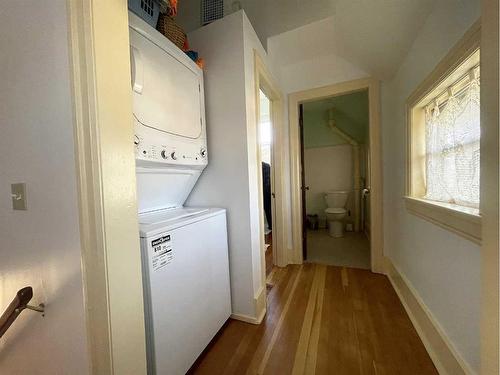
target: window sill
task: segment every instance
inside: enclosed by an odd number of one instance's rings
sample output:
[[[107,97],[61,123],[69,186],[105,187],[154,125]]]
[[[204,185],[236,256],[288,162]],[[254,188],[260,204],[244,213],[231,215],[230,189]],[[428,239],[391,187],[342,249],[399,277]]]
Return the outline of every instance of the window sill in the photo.
[[[418,216],[443,228],[451,231],[477,244],[481,244],[481,217],[477,209],[459,206],[451,204],[441,203],[407,196],[404,197],[407,211],[414,215]]]

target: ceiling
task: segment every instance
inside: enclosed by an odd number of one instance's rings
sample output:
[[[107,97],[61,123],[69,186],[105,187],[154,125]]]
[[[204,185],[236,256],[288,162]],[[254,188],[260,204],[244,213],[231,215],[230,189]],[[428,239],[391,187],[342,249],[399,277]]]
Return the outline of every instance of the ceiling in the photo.
[[[301,61],[314,59],[318,56],[335,55],[343,58],[369,74],[382,79],[388,79],[393,76],[407,54],[420,29],[433,9],[438,0],[224,0],[224,14],[229,14],[240,8],[244,9],[262,43],[268,52],[279,58],[282,65],[293,64]],[[200,27],[200,18],[201,0],[180,0],[177,20],[188,32]],[[458,7],[463,0],[446,0],[457,2]],[[273,52],[268,49],[268,45],[273,47]]]
[[[434,0],[330,0],[322,13],[318,14],[315,7],[310,8],[305,7],[301,24],[293,17],[285,18],[275,9],[259,15],[249,10],[247,14],[261,40],[271,38],[265,45],[273,46],[271,53],[279,58],[281,64],[285,65],[313,59],[318,56],[322,56],[334,54],[342,57],[372,75],[381,79],[388,79],[393,76],[404,59],[417,35],[437,1]],[[306,4],[326,3],[324,0],[300,2]],[[298,12],[298,7],[291,7],[290,12]],[[268,0],[271,4],[279,0]],[[246,11],[245,4],[241,3]],[[288,30],[278,34],[282,30]]]
[[[233,7],[238,5],[244,9],[263,45],[266,46],[267,42],[267,38],[328,17],[335,13],[335,6],[338,0],[239,0],[234,1],[230,1]]]

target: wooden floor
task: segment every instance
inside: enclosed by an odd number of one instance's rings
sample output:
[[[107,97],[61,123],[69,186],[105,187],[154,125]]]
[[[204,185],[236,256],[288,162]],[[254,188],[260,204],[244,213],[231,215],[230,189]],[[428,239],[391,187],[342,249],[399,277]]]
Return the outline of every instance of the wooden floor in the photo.
[[[267,314],[262,324],[254,325],[233,320],[229,320],[189,372],[193,374],[355,374],[402,374],[438,374],[390,283],[385,276],[373,274],[365,270],[311,264],[291,265],[284,268],[274,268],[268,280],[273,286],[269,291]]]

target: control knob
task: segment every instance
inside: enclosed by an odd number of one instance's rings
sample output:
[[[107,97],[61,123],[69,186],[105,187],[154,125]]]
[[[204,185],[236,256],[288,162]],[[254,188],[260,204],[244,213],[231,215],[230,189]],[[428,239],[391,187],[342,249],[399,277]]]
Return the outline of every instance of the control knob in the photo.
[[[161,156],[163,159],[167,159],[168,158],[168,154],[166,150],[162,150],[161,152]]]
[[[200,154],[204,159],[206,156],[207,152],[205,148],[201,148],[200,153]]]
[[[171,153],[171,157],[173,160],[177,160],[177,156],[175,151]]]

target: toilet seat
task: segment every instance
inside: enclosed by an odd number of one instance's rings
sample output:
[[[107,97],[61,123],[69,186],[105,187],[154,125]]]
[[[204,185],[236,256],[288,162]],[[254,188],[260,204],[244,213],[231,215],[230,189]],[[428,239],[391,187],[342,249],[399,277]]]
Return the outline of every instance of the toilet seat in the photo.
[[[347,212],[348,211],[344,208],[326,208],[324,212],[328,214],[343,214]]]

